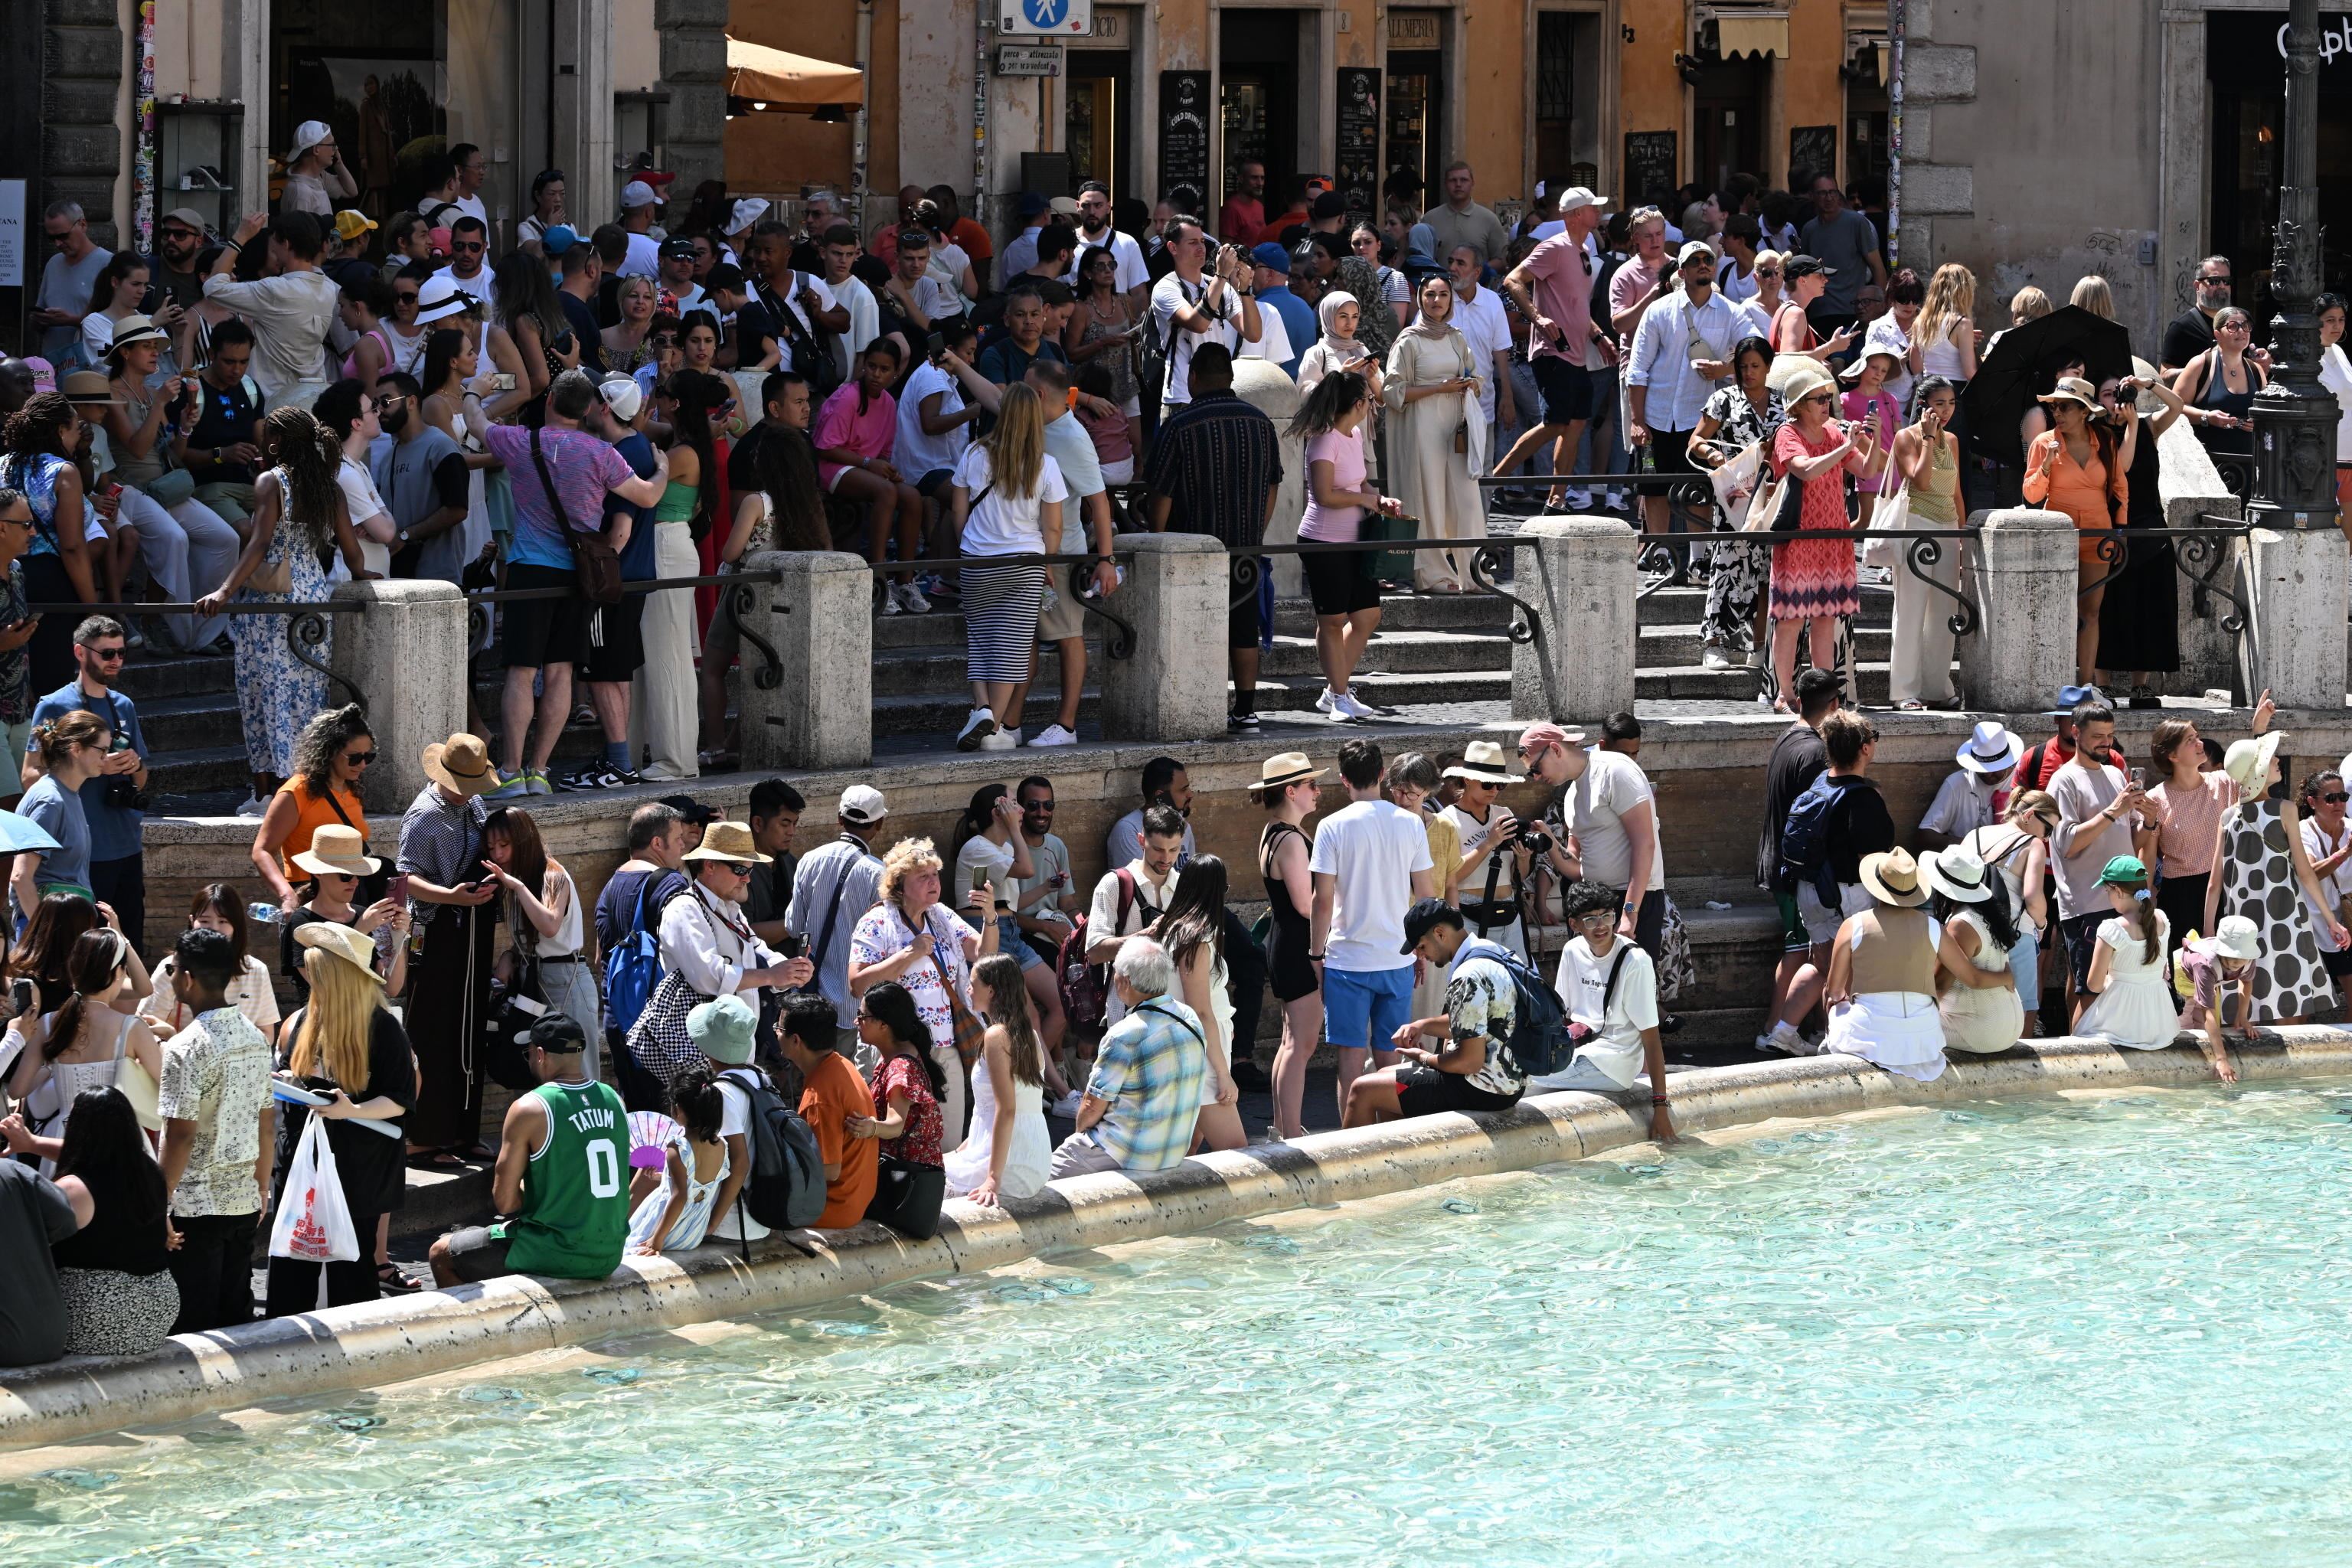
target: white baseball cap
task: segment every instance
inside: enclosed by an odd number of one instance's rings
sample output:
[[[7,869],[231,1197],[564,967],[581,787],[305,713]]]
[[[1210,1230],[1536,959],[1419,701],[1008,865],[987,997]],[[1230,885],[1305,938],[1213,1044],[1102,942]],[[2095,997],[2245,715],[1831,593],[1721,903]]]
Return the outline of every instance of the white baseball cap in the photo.
[[[331,127],[325,121],[313,120],[301,122],[295,131],[291,148],[285,161],[289,165],[311,148],[331,138],[334,133]]]
[[[887,812],[883,794],[869,785],[854,785],[842,792],[837,811],[840,819],[864,826],[877,823],[887,817]]]
[[[1608,200],[1585,187],[1574,186],[1561,192],[1559,197],[1557,206],[1558,213],[1564,217],[1570,213],[1590,207],[1608,205]]]
[[[625,424],[633,421],[640,411],[643,402],[643,389],[634,376],[626,374],[612,374],[598,383],[598,390],[605,405],[614,416]]]
[[[730,232],[740,232],[758,221],[771,208],[772,203],[765,198],[746,197],[736,200],[731,210]]]
[[[652,185],[641,180],[633,180],[625,184],[620,194],[619,205],[625,212],[650,205],[662,205],[662,199]]]

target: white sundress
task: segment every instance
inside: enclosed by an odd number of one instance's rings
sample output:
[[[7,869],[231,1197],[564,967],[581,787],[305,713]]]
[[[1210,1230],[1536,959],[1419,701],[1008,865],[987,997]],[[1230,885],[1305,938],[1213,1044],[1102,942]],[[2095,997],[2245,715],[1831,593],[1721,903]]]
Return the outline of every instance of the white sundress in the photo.
[[[1043,1108],[1044,1086],[1016,1081],[1013,1109],[1014,1133],[998,1188],[1001,1197],[1016,1198],[1033,1195],[1044,1186],[1052,1159],[1052,1142]],[[992,1151],[996,1109],[992,1077],[982,1061],[971,1077],[973,1103],[971,1131],[961,1145],[943,1153],[948,1194],[959,1196],[971,1193],[988,1174]]]
[[[1993,988],[1971,987],[1954,980],[1938,1001],[1947,1047],[1979,1054],[1998,1053],[2014,1046],[2023,1032],[2024,1007],[2013,982]],[[1958,912],[1951,924],[1966,926],[1977,935],[1979,947],[1971,961],[1977,970],[2010,978],[2010,951],[1997,945],[1981,914],[1972,910]]]
[[[2122,917],[2110,918],[2098,928],[2097,940],[2114,949],[2107,985],[2084,1012],[2074,1030],[2076,1036],[2137,1049],[2160,1049],[2171,1046],[2178,1031],[2178,1014],[2167,977],[2169,919],[2160,910],[2157,912],[2156,959],[2144,958],[2145,944]]]
[[[699,1246],[706,1237],[716,1194],[730,1173],[732,1158],[722,1141],[721,1156],[716,1173],[707,1182],[694,1180],[695,1152],[691,1142],[681,1130],[667,1146],[678,1154],[687,1173],[687,1205],[662,1246],[663,1252],[685,1251]],[[665,1163],[663,1184],[640,1203],[631,1216],[625,1246],[632,1248],[646,1243],[657,1229],[671,1198],[673,1178]]]

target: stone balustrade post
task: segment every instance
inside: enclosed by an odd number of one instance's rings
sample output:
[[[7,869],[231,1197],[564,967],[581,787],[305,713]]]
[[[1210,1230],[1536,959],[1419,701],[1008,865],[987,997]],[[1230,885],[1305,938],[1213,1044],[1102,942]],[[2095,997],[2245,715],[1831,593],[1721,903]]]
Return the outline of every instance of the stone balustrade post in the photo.
[[[1304,397],[1295,382],[1278,365],[1261,359],[1246,358],[1234,362],[1234,393],[1269,416],[1279,434],[1284,478],[1262,538],[1268,544],[1295,543],[1306,500],[1307,466],[1303,441],[1288,432]],[[1305,595],[1305,582],[1299,556],[1284,555],[1265,558],[1273,573],[1277,598],[1296,598]]]
[[[2063,513],[2027,508],[1980,511],[1973,572],[1979,622],[1975,634],[1960,640],[1961,688],[1967,708],[1999,712],[2030,712],[2046,710],[2060,687],[2075,681],[2075,634],[2078,612],[2080,533]]]
[[[421,763],[424,749],[466,728],[470,638],[468,603],[456,584],[433,579],[385,579],[339,584],[332,591],[331,601],[365,605],[360,613],[320,616],[331,624],[331,647],[326,660],[332,672],[362,693],[378,757],[363,779],[363,797],[369,811],[398,816],[426,784]],[[268,628],[269,635],[285,635],[284,621],[274,617],[238,617],[239,636]],[[332,707],[351,700],[344,687],[330,682],[326,701]]]
[[[2209,592],[2200,611],[2195,586],[2176,565],[2174,585],[2179,669],[2163,680],[2163,689],[2174,694],[2196,695],[2210,689],[2231,689],[2242,702],[2251,702],[2258,693],[2245,689],[2239,639],[2224,624],[2237,613],[2229,598]],[[2186,420],[2177,421],[2159,440],[2159,491],[2168,529],[2191,529],[2206,525],[2209,517],[2235,522],[2242,518],[2242,503],[2230,489]],[[2243,542],[2224,538],[2208,542],[2175,540],[2171,548],[2179,563],[2201,575],[2210,570],[2219,587],[2237,593]],[[2145,440],[2151,426],[2144,417],[2140,436]]]
[[[1513,647],[1512,712],[1516,719],[1560,722],[1593,721],[1634,705],[1637,665],[1637,533],[1620,520],[1599,517],[1543,517],[1523,524],[1519,538],[1537,542],[1511,552],[1515,574],[1510,590],[1535,608],[1538,637]]]
[[[1107,630],[1100,672],[1100,714],[1106,738],[1120,742],[1172,742],[1204,740],[1224,734],[1227,685],[1226,625],[1230,595],[1228,555],[1218,540],[1202,534],[1171,532],[1117,535],[1113,550],[1127,575],[1121,586],[1105,600],[1104,608],[1132,628],[1135,641],[1129,658],[1108,658],[1117,629]]]
[[[747,558],[745,573],[781,572],[780,582],[730,584],[721,593],[748,595],[738,681],[741,766],[751,772],[856,767],[870,763],[873,752],[873,575],[865,559],[844,552],[773,552]]]
[[[2247,632],[2253,640],[2254,671],[2251,684],[2266,684],[2279,708],[2320,710],[2340,721],[2347,689],[2347,553],[2344,535],[2331,528],[2323,530],[2254,530],[2246,539],[2253,614]]]

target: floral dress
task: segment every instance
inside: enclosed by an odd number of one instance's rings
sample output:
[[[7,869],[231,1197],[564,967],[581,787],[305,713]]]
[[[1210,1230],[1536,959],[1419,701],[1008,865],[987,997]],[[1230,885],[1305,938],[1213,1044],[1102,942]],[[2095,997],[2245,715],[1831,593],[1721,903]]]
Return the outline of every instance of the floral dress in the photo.
[[[893,1056],[880,1064],[871,1085],[877,1117],[887,1116],[890,1099],[903,1094],[908,1100],[906,1129],[899,1138],[880,1142],[879,1152],[909,1163],[935,1168],[942,1166],[942,1114],[925,1071],[918,1062],[906,1056]]]
[[[293,747],[301,729],[326,706],[327,677],[296,658],[289,641],[289,619],[284,616],[258,615],[233,618],[234,663],[246,747],[251,770],[283,778],[294,774]],[[329,592],[328,572],[290,518],[282,513],[262,560],[265,568],[286,562],[291,578],[289,593],[265,595],[247,586],[237,595],[240,604],[279,604],[324,601]],[[327,633],[314,652],[321,664],[331,658],[332,618],[323,616]],[[283,468],[272,469],[287,506],[291,504],[290,484]]]
[[[1739,538],[1730,517],[1718,502],[1715,510],[1715,531],[1727,536],[1714,545],[1705,622],[1705,640],[1710,647],[1744,651],[1752,645],[1752,627],[1767,585],[1767,554],[1758,542]],[[1759,411],[1737,385],[1717,390],[1703,407],[1702,418],[1718,425],[1717,441],[1736,450],[1759,442],[1767,451],[1787,416],[1780,393],[1768,390],[1766,406]]]

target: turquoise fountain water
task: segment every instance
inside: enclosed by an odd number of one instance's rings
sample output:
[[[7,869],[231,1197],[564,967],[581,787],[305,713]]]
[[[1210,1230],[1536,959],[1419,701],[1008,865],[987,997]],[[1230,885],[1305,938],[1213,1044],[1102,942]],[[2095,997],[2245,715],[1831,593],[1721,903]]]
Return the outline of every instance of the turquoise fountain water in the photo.
[[[434,1563],[1045,1564],[1711,1563],[2281,1564],[2340,1560],[2352,1474],[2337,1410],[2352,1367],[2352,1267],[2343,1248],[2352,1090],[2271,1090],[1988,1104],[1800,1130],[1735,1146],[1605,1161],[1424,1194],[1318,1224],[1244,1224],[1118,1256],[1055,1260],[1012,1275],[919,1284],[808,1315],[761,1321],[707,1346],[666,1338],[604,1344],[594,1366],[500,1367],[489,1381],[344,1397],[249,1433],[216,1421],[43,1470],[37,1458],[0,1489],[0,1562]]]

